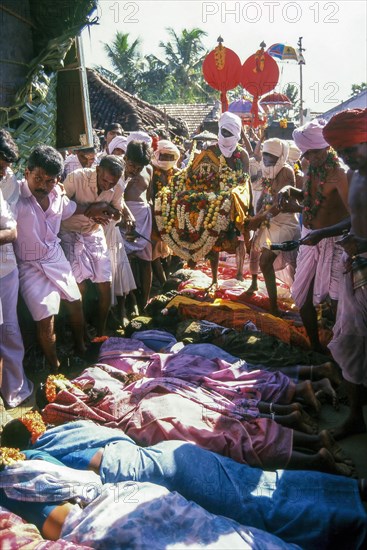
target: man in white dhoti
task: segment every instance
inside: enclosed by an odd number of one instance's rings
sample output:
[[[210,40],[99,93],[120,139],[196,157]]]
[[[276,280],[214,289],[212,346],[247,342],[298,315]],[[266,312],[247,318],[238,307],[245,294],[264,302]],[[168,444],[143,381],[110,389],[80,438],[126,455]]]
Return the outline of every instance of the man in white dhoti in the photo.
[[[24,348],[17,316],[17,307],[19,282],[18,271],[12,244],[17,235],[15,219],[0,190],[0,318],[0,360],[2,364],[0,371],[0,387],[2,396],[10,407],[17,407],[32,394],[33,384],[26,377],[23,368]]]
[[[63,170],[63,158],[54,148],[46,146],[38,146],[31,152],[25,172],[25,178],[20,185],[20,195],[17,205],[17,229],[18,235],[14,245],[19,271],[21,293],[37,327],[37,333],[41,347],[52,369],[57,370],[60,365],[56,350],[56,336],[54,330],[54,316],[59,312],[60,300],[64,300],[70,315],[70,322],[75,341],[76,353],[83,354],[85,350],[84,335],[84,322],[80,293],[69,263],[66,259],[57,236],[62,221],[76,213],[82,213],[86,216],[109,218],[111,210],[107,203],[89,204],[79,205],[69,200],[58,182]]]
[[[136,230],[140,236],[129,241],[129,233],[122,233],[125,240],[125,248],[130,260],[135,257],[139,273],[134,274],[135,279],[140,295],[138,296],[140,309],[144,309],[149,299],[150,292],[152,281],[152,268],[151,264],[152,256],[151,234],[152,230],[151,185],[153,168],[149,165],[151,159],[152,153],[149,142],[145,139],[142,131],[141,140],[137,141],[133,140],[129,142],[130,136],[128,138],[128,143],[125,158],[125,177],[126,181],[125,196],[126,204],[134,217]]]
[[[275,271],[287,270],[281,278],[290,286],[293,280],[296,255],[268,249],[270,244],[290,240],[298,239],[300,235],[300,229],[297,215],[295,213],[281,212],[278,207],[277,194],[285,185],[295,185],[295,176],[291,167],[286,164],[289,148],[287,143],[277,138],[273,138],[264,142],[263,146],[261,167],[262,175],[262,185],[263,189],[257,205],[258,213],[248,221],[248,229],[257,229],[253,241],[250,256],[250,268],[252,275],[252,284],[246,292],[251,293],[257,290],[257,274],[260,267],[264,277],[270,304],[270,314],[279,315],[277,304],[277,293]]]
[[[87,217],[82,213],[76,213],[62,221],[60,234],[64,251],[71,265],[73,274],[78,284],[81,295],[85,296],[87,279],[95,283],[99,296],[98,307],[97,332],[99,336],[105,335],[107,318],[111,305],[111,293],[112,271],[111,260],[103,227],[105,223],[103,219]],[[84,206],[94,202],[108,204],[112,217],[115,221],[119,220],[124,210],[123,187],[118,183],[123,173],[124,163],[116,156],[104,156],[97,167],[78,170],[70,174],[63,183],[68,197],[74,199],[78,205]],[[111,246],[114,237],[111,235]]]
[[[309,164],[304,181],[303,189],[289,188],[280,198],[283,209],[296,208],[302,213],[302,244],[299,249],[295,278],[292,289],[292,296],[298,307],[312,347],[315,351],[324,352],[319,340],[316,310],[314,306],[324,302],[326,298],[330,297],[335,311],[339,293],[339,285],[343,269],[341,258],[343,249],[335,243],[336,232],[328,232],[327,227],[337,224],[348,217],[347,203],[348,183],[345,169],[341,165],[335,152],[324,139],[322,132],[327,121],[316,119],[293,131],[293,139]]]
[[[341,367],[347,388],[350,408],[348,417],[344,423],[333,430],[334,437],[338,439],[357,433],[366,432],[367,428],[363,413],[364,395],[367,385],[367,109],[356,109],[341,112],[334,116],[324,128],[323,134],[326,141],[332,145],[343,160],[350,168],[348,178],[350,182],[348,198],[351,217],[351,232],[339,242],[348,254],[344,254],[344,271],[341,286],[336,322],[333,332],[333,338],[329,345],[332,355]]]

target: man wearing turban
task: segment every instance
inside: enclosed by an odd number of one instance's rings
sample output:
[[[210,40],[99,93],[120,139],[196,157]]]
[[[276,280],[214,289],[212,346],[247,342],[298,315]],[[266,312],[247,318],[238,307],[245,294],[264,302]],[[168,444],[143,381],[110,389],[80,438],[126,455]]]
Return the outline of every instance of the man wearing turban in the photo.
[[[291,188],[280,196],[281,209],[298,208],[302,213],[302,244],[299,249],[295,277],[292,289],[292,296],[298,307],[313,350],[321,352],[325,351],[319,341],[317,318],[315,306],[323,302],[329,295],[335,311],[339,294],[339,286],[343,269],[341,258],[343,249],[336,242],[337,232],[329,232],[327,228],[341,222],[348,217],[347,203],[348,185],[346,171],[341,165],[335,152],[324,139],[323,132],[326,122],[322,119],[316,119],[293,131],[293,140],[309,164],[306,173],[302,190]]]
[[[346,252],[344,258],[346,265],[343,276],[336,322],[333,332],[333,338],[329,346],[333,356],[342,369],[347,388],[350,407],[349,415],[343,425],[335,429],[333,435],[339,439],[355,433],[361,433],[367,431],[363,413],[363,390],[367,385],[367,308],[367,109],[345,110],[334,116],[323,129],[323,136],[336,150],[345,163],[351,168],[348,177],[350,182],[348,198],[351,226],[350,234],[344,237],[340,242]],[[355,260],[351,263],[351,257]]]
[[[226,163],[232,170],[236,170],[236,160],[240,160],[244,174],[249,174],[249,156],[246,150],[239,146],[241,135],[242,123],[240,117],[226,110],[221,116],[218,123],[219,129],[217,144],[208,147],[219,157],[221,154],[224,158]],[[238,240],[238,245],[236,249],[237,271],[236,279],[243,280],[243,269],[245,254],[245,241],[242,234]],[[211,259],[212,271],[217,271],[217,259]],[[212,280],[217,280],[216,277]]]
[[[289,212],[279,212],[277,194],[284,186],[295,186],[295,176],[292,168],[286,164],[289,147],[286,141],[276,138],[264,142],[262,155],[261,168],[263,177],[262,182],[263,189],[257,205],[258,213],[248,221],[248,228],[257,230],[253,242],[250,257],[250,270],[252,274],[252,284],[246,292],[250,294],[257,290],[257,277],[259,266],[263,274],[270,302],[270,314],[279,315],[277,304],[277,293],[275,271],[280,271],[287,267],[285,282],[290,286],[293,280],[295,261],[295,254],[269,250],[268,245],[273,242],[279,242],[298,239],[300,235],[300,229],[297,214]]]

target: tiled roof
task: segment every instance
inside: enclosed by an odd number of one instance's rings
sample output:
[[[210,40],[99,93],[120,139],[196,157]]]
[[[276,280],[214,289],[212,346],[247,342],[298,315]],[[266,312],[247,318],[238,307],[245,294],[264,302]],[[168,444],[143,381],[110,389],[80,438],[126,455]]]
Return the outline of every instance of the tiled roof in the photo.
[[[167,115],[159,108],[137,98],[120,88],[103,77],[97,72],[91,69],[87,69],[89,95],[92,121],[93,127],[97,129],[103,129],[109,124],[113,122],[119,122],[126,131],[147,130],[165,126],[166,118],[168,123],[169,131],[176,135],[187,135],[187,129],[183,122],[174,118],[168,112]]]
[[[167,113],[168,115],[185,122],[188,128],[189,134],[191,135],[197,132],[205,120],[218,120],[219,117],[218,112],[218,104],[209,103],[211,104],[199,103],[201,104],[160,104],[156,106]]]

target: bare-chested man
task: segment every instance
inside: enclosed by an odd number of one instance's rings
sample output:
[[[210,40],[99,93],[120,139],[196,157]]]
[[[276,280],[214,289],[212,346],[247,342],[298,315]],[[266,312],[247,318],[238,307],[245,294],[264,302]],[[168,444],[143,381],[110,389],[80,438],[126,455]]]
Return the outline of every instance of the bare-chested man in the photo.
[[[293,131],[293,139],[309,164],[302,191],[292,187],[280,195],[280,204],[284,210],[298,207],[302,214],[302,245],[299,250],[294,283],[292,289],[292,296],[298,307],[313,349],[320,352],[326,351],[320,344],[315,306],[321,303],[329,296],[335,309],[339,295],[339,286],[343,269],[342,262],[342,248],[336,242],[336,237],[341,231],[329,230],[330,226],[335,226],[349,217],[347,206],[348,182],[345,169],[341,166],[337,156],[323,137],[322,131],[327,121],[321,120],[312,121]]]
[[[365,432],[367,428],[363,416],[363,399],[367,384],[367,221],[367,109],[358,109],[341,112],[334,116],[324,128],[324,137],[336,150],[341,158],[351,169],[348,175],[350,182],[348,199],[351,217],[351,232],[339,242],[348,254],[345,258],[346,266],[342,282],[336,323],[334,329],[333,339],[329,345],[334,358],[342,369],[348,392],[350,408],[349,415],[343,425],[333,430],[334,437],[338,439],[357,433]]]
[[[300,235],[299,221],[295,213],[279,211],[277,195],[282,188],[295,185],[295,175],[293,169],[286,164],[289,148],[287,143],[277,138],[264,141],[261,166],[263,175],[262,184],[262,191],[257,206],[258,213],[247,221],[247,227],[251,230],[257,230],[252,245],[250,257],[250,268],[252,275],[252,283],[246,293],[250,294],[257,290],[257,277],[259,266],[263,274],[270,302],[270,314],[278,315],[275,270],[283,270],[288,264],[290,269],[288,284],[293,280],[295,262],[294,258],[293,266],[289,264],[290,255],[286,259],[284,253],[270,250],[263,245],[269,242],[279,242],[298,239]]]
[[[140,309],[143,310],[148,302],[151,288],[152,278],[152,246],[150,241],[152,228],[152,211],[150,202],[151,196],[151,185],[153,170],[149,164],[151,160],[152,150],[147,142],[133,140],[128,143],[125,156],[125,177],[126,181],[125,194],[125,202],[135,219],[135,227],[140,236],[133,240],[129,241],[128,234],[124,235],[125,239],[125,249],[130,259],[136,257],[139,271],[138,275],[134,273],[135,280],[140,293]]]

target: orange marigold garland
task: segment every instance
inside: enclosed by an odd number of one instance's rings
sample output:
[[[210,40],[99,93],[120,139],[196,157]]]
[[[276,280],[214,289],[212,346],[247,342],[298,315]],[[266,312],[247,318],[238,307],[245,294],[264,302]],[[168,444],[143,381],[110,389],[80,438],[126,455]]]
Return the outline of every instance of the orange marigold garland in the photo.
[[[10,465],[22,460],[25,460],[26,458],[25,454],[23,453],[17,448],[1,447],[0,450],[0,468],[3,468]]]
[[[46,427],[40,414],[36,411],[30,411],[23,415],[19,419],[27,429],[31,435],[31,443],[34,444],[41,435],[46,431]]]
[[[60,374],[56,375],[48,375],[45,386],[45,393],[48,403],[54,402],[57,396],[57,393],[61,390],[69,389],[77,386],[68,380],[64,375]]]

